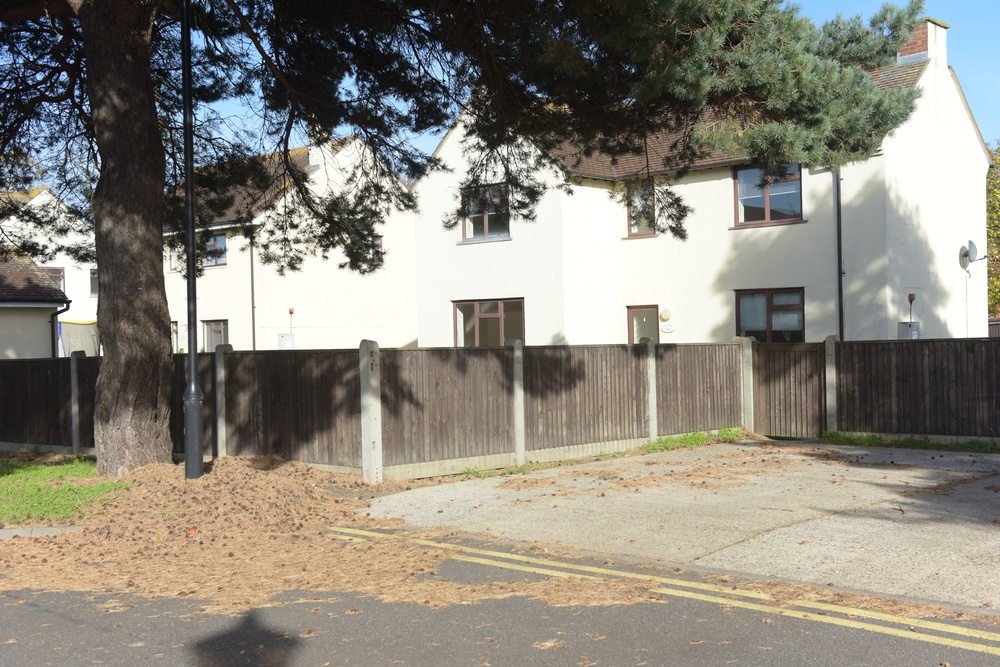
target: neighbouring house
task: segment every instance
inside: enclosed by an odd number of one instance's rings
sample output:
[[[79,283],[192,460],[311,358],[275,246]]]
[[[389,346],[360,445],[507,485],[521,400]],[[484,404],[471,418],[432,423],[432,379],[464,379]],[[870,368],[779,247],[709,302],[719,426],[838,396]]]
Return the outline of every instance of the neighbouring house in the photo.
[[[10,246],[0,248],[0,359],[21,359],[59,356],[57,316],[68,309],[70,302],[67,296],[44,270],[39,267],[25,254]]]
[[[97,322],[98,281],[96,263],[79,259],[60,248],[52,257],[32,260],[45,273],[68,298],[71,308],[59,315],[57,326],[59,345],[58,356],[67,356],[74,351],[82,351],[91,357],[99,353]],[[63,233],[59,241],[64,244],[93,247],[93,232],[78,220],[68,220],[66,208],[59,198],[47,188],[39,187],[27,192],[2,195],[15,199],[18,203],[59,222]],[[38,240],[38,230],[16,217],[10,217],[0,222],[1,242],[20,246],[24,243]]]
[[[985,176],[990,157],[947,58],[947,25],[928,18],[901,51],[895,64],[872,74],[879,85],[918,87],[922,93],[911,119],[884,140],[880,153],[838,172],[788,165],[788,178],[760,189],[760,172],[744,160],[715,152],[701,158],[675,188],[694,211],[687,221],[688,241],[652,233],[635,212],[609,195],[639,170],[626,156],[614,163],[600,156],[582,157],[571,148],[557,156],[562,172],[542,177],[552,186],[571,181],[572,192],[551,188],[538,205],[536,223],[509,217],[502,181],[474,192],[461,192],[463,124],[458,120],[434,153],[454,170],[429,174],[413,185],[421,210],[391,216],[382,229],[386,266],[367,276],[338,268],[341,258],[308,257],[299,271],[283,274],[261,262],[253,234],[278,207],[291,205],[280,187],[248,207],[244,201],[210,221],[202,274],[198,279],[198,347],[209,351],[222,342],[243,350],[287,348],[354,348],[365,337],[388,347],[492,346],[520,340],[529,345],[728,341],[739,335],[772,342],[820,341],[832,334],[848,340],[987,336],[986,263],[961,261],[961,248],[985,244]],[[326,146],[297,149],[290,157],[319,192],[343,186],[349,169],[363,153],[357,139],[349,138]],[[176,351],[187,347],[186,285],[175,254],[167,252],[163,261]],[[441,225],[464,195],[472,200],[471,214],[452,230]],[[650,150],[667,151],[669,137]]]
[[[363,339],[372,339],[387,347],[416,346],[416,322],[414,229],[407,218],[392,219],[381,230],[384,267],[366,276],[338,266],[345,260],[335,251],[326,260],[317,255],[305,257],[300,270],[280,273],[273,265],[263,263],[254,232],[280,207],[295,205],[283,188],[277,187],[248,201],[246,192],[236,196],[229,209],[210,220],[203,231],[208,252],[202,261],[202,273],[197,279],[198,349],[209,351],[226,342],[238,350],[356,348]],[[364,159],[358,139],[346,138],[322,147],[299,148],[290,152],[291,163],[309,175],[310,187],[321,193],[342,186],[356,160]],[[174,351],[183,351],[188,345],[186,281],[176,252],[166,251],[164,258],[165,282],[172,322]],[[276,159],[265,155],[261,160]]]
[[[508,216],[503,182],[460,194],[463,126],[459,121],[444,138],[435,153],[456,171],[430,174],[414,185],[422,211],[411,215],[416,232],[416,289],[419,346],[492,346],[520,340],[529,345],[725,341],[741,335],[774,342],[820,341],[832,334],[847,340],[910,338],[982,337],[987,335],[986,262],[960,263],[960,250],[970,242],[986,247],[985,177],[990,157],[946,55],[947,26],[930,18],[918,28],[893,65],[872,74],[880,86],[917,86],[922,93],[911,119],[884,140],[881,152],[840,172],[789,165],[787,179],[759,188],[760,172],[743,160],[716,153],[703,157],[675,189],[694,210],[687,223],[688,241],[657,234],[609,196],[611,189],[639,171],[626,157],[615,163],[597,156],[582,158],[571,149],[559,157],[563,172],[547,179],[550,186],[570,180],[573,193],[550,189],[537,208],[537,222],[530,223]],[[470,215],[454,229],[444,229],[440,221],[456,208],[459,195],[471,199]]]

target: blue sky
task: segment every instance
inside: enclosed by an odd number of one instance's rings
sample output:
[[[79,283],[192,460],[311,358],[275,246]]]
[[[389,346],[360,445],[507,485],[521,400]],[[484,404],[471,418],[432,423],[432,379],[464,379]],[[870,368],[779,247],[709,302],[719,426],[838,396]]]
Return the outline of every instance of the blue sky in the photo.
[[[947,35],[949,64],[955,71],[986,143],[994,146],[1000,138],[1000,57],[995,47],[997,27],[1000,23],[1000,2],[993,0],[925,0],[925,15],[950,26]],[[882,6],[884,0],[795,0],[803,13],[815,23],[820,24],[834,17],[838,12],[846,16],[861,14],[867,19]],[[904,4],[904,0],[897,0],[894,4]]]

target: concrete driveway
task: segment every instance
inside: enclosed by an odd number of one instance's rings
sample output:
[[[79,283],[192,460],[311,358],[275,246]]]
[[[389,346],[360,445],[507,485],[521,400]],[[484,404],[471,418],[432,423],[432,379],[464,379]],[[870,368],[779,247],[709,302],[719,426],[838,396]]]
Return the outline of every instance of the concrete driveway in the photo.
[[[413,528],[442,528],[506,539],[626,556],[682,566],[722,570],[983,609],[1000,608],[1000,455],[832,446],[803,443],[746,442],[554,468],[525,475],[479,479],[421,488],[372,500],[371,516],[403,518]]]

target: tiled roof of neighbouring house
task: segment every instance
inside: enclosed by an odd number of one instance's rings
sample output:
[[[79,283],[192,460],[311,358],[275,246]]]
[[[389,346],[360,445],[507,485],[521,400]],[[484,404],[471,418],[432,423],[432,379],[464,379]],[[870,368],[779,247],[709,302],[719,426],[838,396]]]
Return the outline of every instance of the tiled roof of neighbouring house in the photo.
[[[35,265],[33,261],[22,253],[9,248],[0,250],[0,302],[20,302],[65,303],[69,301],[64,293],[45,272]]]
[[[644,170],[648,160],[654,174],[670,173],[676,170],[675,148],[683,137],[681,131],[660,133],[649,137],[647,145],[648,155],[623,155],[614,160],[604,154],[595,153],[587,157],[577,146],[566,144],[551,152],[552,156],[570,176],[600,180],[618,181],[632,177]],[[870,73],[872,78],[881,89],[915,86],[928,65],[926,60],[881,68]],[[697,157],[690,165],[691,169],[706,169],[745,162],[745,158],[728,154],[721,151],[708,150]]]

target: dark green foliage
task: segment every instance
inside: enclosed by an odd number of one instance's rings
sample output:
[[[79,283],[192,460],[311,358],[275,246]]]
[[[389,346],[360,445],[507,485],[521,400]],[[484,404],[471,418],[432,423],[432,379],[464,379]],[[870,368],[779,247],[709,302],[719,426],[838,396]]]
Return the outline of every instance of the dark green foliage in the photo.
[[[660,174],[678,176],[709,147],[752,159],[773,170],[786,163],[834,167],[872,155],[886,134],[909,117],[916,94],[912,89],[878,90],[868,71],[889,64],[924,8],[918,0],[903,9],[887,6],[869,21],[839,17],[820,29],[777,0],[606,0],[600,3],[538,0],[370,0],[366,2],[205,0],[195,3],[195,94],[199,112],[196,130],[198,212],[203,224],[225,213],[247,223],[264,194],[286,187],[309,216],[275,217],[264,228],[247,228],[265,259],[295,269],[306,252],[342,250],[348,267],[365,272],[381,266],[381,254],[372,251],[379,223],[393,210],[416,208],[404,184],[441,165],[409,143],[414,135],[446,129],[460,111],[470,133],[466,148],[473,162],[463,184],[508,183],[511,214],[530,221],[545,189],[540,176],[556,148],[570,144],[612,156],[643,155],[648,137],[665,133],[675,137],[670,156],[627,177],[654,190],[656,229],[684,239],[688,209]],[[71,4],[23,2],[0,14],[0,87],[0,189],[20,191],[40,182],[49,185],[74,213],[90,221],[88,203],[103,160],[90,123],[86,55]],[[176,15],[161,11],[156,18],[149,56],[167,162],[164,226],[179,229],[181,169],[179,28]],[[302,135],[320,143],[355,135],[366,152],[351,187],[325,197],[308,191],[306,174],[286,157],[290,143]],[[239,102],[253,121],[226,116],[233,107],[205,105]],[[458,197],[453,224],[464,212]],[[36,16],[25,18],[26,7],[38,7]]]

